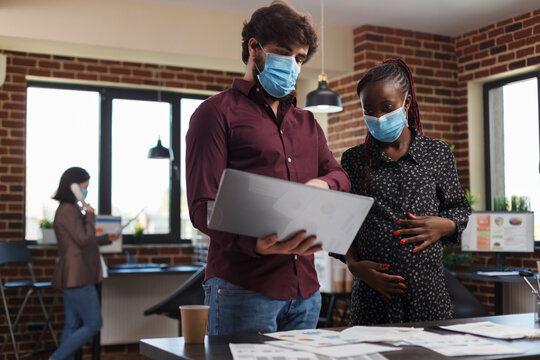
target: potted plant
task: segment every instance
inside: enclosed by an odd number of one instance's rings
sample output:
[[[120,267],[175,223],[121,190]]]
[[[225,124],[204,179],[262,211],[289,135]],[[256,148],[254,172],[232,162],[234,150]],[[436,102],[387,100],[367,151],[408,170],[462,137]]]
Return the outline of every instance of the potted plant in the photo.
[[[39,222],[39,226],[41,230],[42,234],[41,243],[46,244],[54,244],[56,243],[56,239],[53,227],[53,222],[47,219],[41,219]]]
[[[134,226],[133,233],[132,232],[134,243],[137,244],[142,243],[143,235],[144,237],[144,227],[140,221],[137,221]]]

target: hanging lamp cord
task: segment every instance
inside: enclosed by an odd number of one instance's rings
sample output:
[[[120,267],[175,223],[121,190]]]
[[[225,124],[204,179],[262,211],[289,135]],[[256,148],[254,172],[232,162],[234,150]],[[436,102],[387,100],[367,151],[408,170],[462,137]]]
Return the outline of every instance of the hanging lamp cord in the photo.
[[[321,0],[321,48],[322,52],[321,56],[322,62],[322,72],[324,75],[324,0]]]

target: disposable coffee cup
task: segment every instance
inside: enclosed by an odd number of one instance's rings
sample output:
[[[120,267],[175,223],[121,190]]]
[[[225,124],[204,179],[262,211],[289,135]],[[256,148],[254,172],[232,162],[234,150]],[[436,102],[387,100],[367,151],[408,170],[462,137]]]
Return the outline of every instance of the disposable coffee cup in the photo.
[[[179,307],[181,316],[182,332],[185,343],[204,343],[205,336],[207,331],[207,325],[209,306],[205,305],[183,305]]]
[[[336,293],[340,293],[345,291],[345,268],[341,266],[337,266],[334,270],[334,290]]]

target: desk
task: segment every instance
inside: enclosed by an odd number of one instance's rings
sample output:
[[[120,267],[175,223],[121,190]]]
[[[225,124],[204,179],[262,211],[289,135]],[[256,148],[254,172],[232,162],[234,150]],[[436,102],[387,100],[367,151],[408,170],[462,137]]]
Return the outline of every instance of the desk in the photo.
[[[207,336],[205,344],[184,344],[184,339],[180,337],[172,338],[140,339],[140,353],[154,360],[231,360],[232,356],[228,348],[228,343],[261,343],[274,339],[256,334],[236,334],[238,335],[214,336]],[[402,324],[403,326],[430,327],[441,325],[459,324],[469,322],[490,321],[501,324],[531,328],[540,328],[540,324],[534,324],[533,313],[449,320],[445,321]],[[492,339],[498,341],[518,347],[526,351],[525,353],[516,355],[476,356],[461,356],[458,360],[503,359],[540,359],[540,339],[506,341]],[[423,348],[415,346],[404,346],[402,351],[383,353],[390,360],[413,360],[457,359],[443,356]],[[443,334],[452,332],[441,330],[428,330]],[[343,328],[335,328],[339,330]]]
[[[142,268],[108,269],[108,275],[99,286],[100,299],[102,303],[103,327],[93,338],[92,360],[100,360],[100,347],[102,342],[106,345],[130,343],[138,341],[137,332],[143,330],[148,334],[157,327],[163,336],[168,333],[178,334],[178,326],[176,321],[160,317],[158,321],[149,317],[145,318],[143,314],[144,310],[153,305],[179,286],[201,267],[189,265],[173,266],[162,268]],[[175,276],[165,279],[164,275]],[[167,322],[167,326],[163,326],[163,322]],[[132,342],[130,338],[137,339]]]
[[[495,315],[502,315],[503,311],[502,294],[502,283],[525,283],[522,277],[518,275],[494,276],[478,275],[476,271],[494,271],[494,268],[478,268],[474,267],[469,269],[457,271],[450,271],[453,275],[459,279],[467,279],[481,281],[494,282],[495,311]],[[532,283],[536,285],[536,278],[539,277],[539,273],[526,278]]]

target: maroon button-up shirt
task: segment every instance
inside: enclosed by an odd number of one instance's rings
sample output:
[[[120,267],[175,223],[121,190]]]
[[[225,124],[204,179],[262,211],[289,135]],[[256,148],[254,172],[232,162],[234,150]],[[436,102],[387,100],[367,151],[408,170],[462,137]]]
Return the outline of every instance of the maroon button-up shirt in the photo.
[[[299,293],[304,299],[318,290],[319,286],[312,256],[276,255],[259,255],[254,251],[256,238],[210,230],[207,226],[207,202],[215,199],[222,173],[225,167],[302,183],[314,178],[325,180],[333,190],[350,191],[350,181],[328,148],[324,134],[311,112],[296,108],[294,96],[290,96],[279,104],[277,118],[264,100],[261,88],[251,82],[235,79],[231,88],[211,97],[201,104],[192,116],[186,139],[186,164],[187,194],[190,216],[194,226],[211,237],[206,268],[206,279],[218,277],[237,285],[279,299],[296,299]]]

